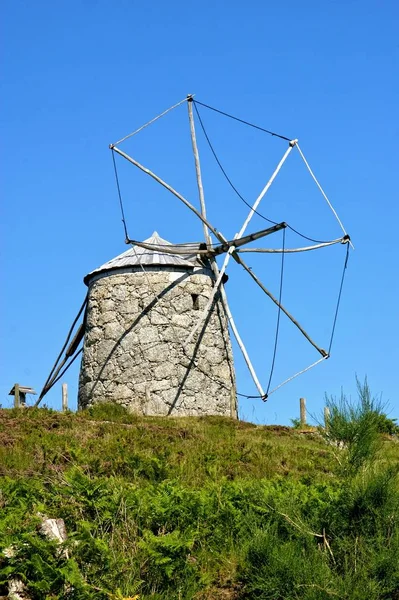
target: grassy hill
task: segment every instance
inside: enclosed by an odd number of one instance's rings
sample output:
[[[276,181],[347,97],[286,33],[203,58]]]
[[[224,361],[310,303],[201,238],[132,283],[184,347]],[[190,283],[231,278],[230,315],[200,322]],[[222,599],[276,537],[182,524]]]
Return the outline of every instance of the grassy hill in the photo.
[[[394,437],[380,438],[380,447],[374,457],[354,464],[348,449],[329,443],[315,431],[304,432],[281,426],[261,426],[219,418],[147,418],[128,415],[115,406],[100,406],[87,412],[63,414],[43,409],[0,410],[0,593],[6,595],[9,578],[17,578],[26,583],[26,595],[33,599],[225,599],[292,599],[321,600],[332,598],[368,600],[399,599],[399,496],[397,478],[399,447]],[[39,532],[44,516],[63,519],[69,536],[62,548]]]

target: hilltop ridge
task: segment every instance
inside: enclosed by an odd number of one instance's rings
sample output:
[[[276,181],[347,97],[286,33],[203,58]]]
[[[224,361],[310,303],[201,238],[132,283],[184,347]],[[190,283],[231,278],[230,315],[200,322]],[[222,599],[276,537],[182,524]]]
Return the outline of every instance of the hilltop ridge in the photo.
[[[6,593],[11,575],[23,581],[27,598],[94,599],[205,599],[276,598],[313,600],[333,597],[377,600],[399,598],[398,531],[392,520],[399,512],[397,481],[389,465],[398,459],[399,447],[387,437],[372,480],[365,471],[345,475],[337,458],[337,450],[315,431],[301,432],[285,426],[263,426],[217,417],[191,418],[149,418],[130,415],[117,406],[98,406],[88,411],[64,414],[44,409],[0,410],[0,463],[1,485],[0,548],[9,549],[0,556],[0,592]],[[68,537],[62,552],[40,532],[43,515],[64,520]]]

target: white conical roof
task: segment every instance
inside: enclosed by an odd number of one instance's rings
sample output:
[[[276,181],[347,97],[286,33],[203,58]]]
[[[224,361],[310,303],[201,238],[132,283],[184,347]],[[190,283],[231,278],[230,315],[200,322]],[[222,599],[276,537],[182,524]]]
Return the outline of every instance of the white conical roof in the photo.
[[[160,237],[156,230],[149,239],[144,240],[144,243],[156,246],[167,246],[171,249],[175,246],[181,252],[182,248],[187,248],[187,254],[173,254],[159,251],[158,249],[154,250],[150,250],[137,246],[133,246],[123,253],[104,264],[91,272],[83,279],[87,285],[92,276],[102,272],[122,268],[136,267],[141,265],[146,266],[175,266],[189,268],[193,268],[196,266],[202,266],[197,257],[196,251],[199,247],[199,243],[187,244],[177,246]]]

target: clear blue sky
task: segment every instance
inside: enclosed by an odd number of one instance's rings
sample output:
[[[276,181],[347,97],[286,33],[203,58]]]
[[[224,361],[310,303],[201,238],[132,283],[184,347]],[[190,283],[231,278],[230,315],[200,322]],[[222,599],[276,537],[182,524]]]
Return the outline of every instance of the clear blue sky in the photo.
[[[298,414],[298,398],[306,395],[310,412],[321,413],[324,394],[355,393],[355,374],[368,376],[372,390],[391,404],[392,416],[399,416],[396,369],[399,357],[397,239],[398,199],[398,4],[393,0],[274,2],[150,2],[87,0],[63,2],[7,0],[3,5],[2,167],[2,298],[0,402],[9,405],[8,391],[15,381],[40,389],[86,292],[82,276],[125,249],[108,145],[191,92],[197,99],[299,140],[303,151],[339,213],[357,248],[351,253],[332,358],[271,396],[268,403],[240,399],[240,414],[249,420],[286,423]],[[337,246],[307,255],[287,256],[283,301],[320,343],[327,345],[345,248]],[[286,143],[240,126],[202,109],[201,113],[222,162],[243,195],[253,201],[286,148]],[[178,202],[129,166],[119,163],[130,236],[143,240],[155,230],[175,243],[201,239],[202,227]],[[340,230],[295,151],[261,205],[261,211],[277,221],[284,220],[313,237],[326,240],[340,236]],[[157,172],[195,203],[197,199],[185,106],[125,144],[123,148]],[[234,315],[264,385],[268,379],[277,311],[234,264],[227,287]],[[237,232],[248,211],[226,185],[199,133],[209,217],[229,238]],[[274,381],[274,385],[318,358],[283,318]],[[274,293],[278,293],[279,257],[247,257],[249,263]],[[257,393],[235,348],[239,391]],[[76,403],[78,364],[66,374],[72,407]],[[60,383],[45,398],[49,406],[60,407]],[[287,233],[287,246],[301,246],[301,239]],[[249,230],[262,229],[265,222],[255,216]],[[271,243],[281,245],[280,233]]]

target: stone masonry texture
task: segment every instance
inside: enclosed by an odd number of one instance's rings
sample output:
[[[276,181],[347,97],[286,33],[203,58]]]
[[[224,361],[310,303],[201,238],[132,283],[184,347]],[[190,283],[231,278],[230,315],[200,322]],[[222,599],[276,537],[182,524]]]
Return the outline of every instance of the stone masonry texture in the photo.
[[[211,272],[206,269],[185,270],[170,266],[146,268],[145,274],[141,269],[110,271],[93,278],[89,285],[86,327],[79,385],[79,408],[86,408],[94,403],[114,401],[124,406],[131,412],[148,415],[196,416],[215,415],[237,417],[235,378],[227,320],[219,295],[217,295],[204,327],[200,328],[189,345],[184,350],[183,343],[196,323],[212,292],[213,282]]]

